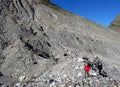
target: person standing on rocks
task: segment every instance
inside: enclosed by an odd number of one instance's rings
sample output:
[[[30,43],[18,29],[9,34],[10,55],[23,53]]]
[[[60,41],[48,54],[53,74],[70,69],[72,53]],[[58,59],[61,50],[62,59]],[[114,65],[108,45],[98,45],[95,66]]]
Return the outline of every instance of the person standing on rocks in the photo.
[[[99,75],[101,75],[102,67],[103,69],[102,62],[99,60],[101,59],[97,59],[99,58],[97,57],[93,59],[93,63],[95,66]]]
[[[88,63],[84,63],[84,68],[85,74],[85,78],[90,76],[89,71],[90,73],[90,67]]]

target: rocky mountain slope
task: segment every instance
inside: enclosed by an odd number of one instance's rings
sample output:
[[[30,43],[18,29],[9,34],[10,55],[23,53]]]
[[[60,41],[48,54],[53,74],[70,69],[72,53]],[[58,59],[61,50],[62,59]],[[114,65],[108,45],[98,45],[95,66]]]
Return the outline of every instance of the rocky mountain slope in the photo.
[[[19,87],[21,86],[26,87],[56,87],[60,84],[67,86],[60,86],[63,87],[112,87],[115,80],[120,86],[120,63],[119,65],[120,57],[120,34],[110,29],[90,21],[84,18],[71,13],[64,10],[51,3],[47,0],[0,0],[0,68],[1,74],[0,81],[1,85],[8,85],[12,87],[16,84]],[[83,62],[81,58],[85,56],[93,59],[96,55],[101,59],[104,65],[103,70],[105,70],[109,76],[105,78],[101,77],[96,77],[84,78]]]
[[[109,27],[118,32],[120,32],[120,14],[118,14],[109,26]]]

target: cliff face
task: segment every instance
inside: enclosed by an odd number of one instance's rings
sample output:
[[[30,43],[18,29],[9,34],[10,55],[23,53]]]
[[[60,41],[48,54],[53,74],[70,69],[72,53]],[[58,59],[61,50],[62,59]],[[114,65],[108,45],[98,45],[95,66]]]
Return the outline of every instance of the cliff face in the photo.
[[[118,32],[120,32],[120,14],[118,14],[112,22],[109,27]]]
[[[49,87],[50,85],[48,80],[52,79],[57,80],[56,84],[65,82],[68,77],[73,80],[82,81],[83,77],[83,72],[82,65],[83,67],[82,57],[85,56],[89,57],[91,59],[97,56],[103,61],[104,66],[104,70],[108,73],[109,77],[107,80],[102,78],[96,82],[97,77],[93,77],[84,80],[86,81],[92,81],[91,84],[92,87],[105,87],[114,85],[109,83],[109,79],[116,80],[119,84],[120,80],[120,70],[119,72],[120,66],[119,62],[120,50],[120,37],[119,33],[115,32],[110,29],[92,22],[82,17],[75,15],[60,8],[51,3],[47,0],[10,0],[4,1],[6,0],[0,0],[0,69],[3,74],[12,77],[10,78],[15,78],[20,81],[26,82],[30,82],[30,84],[23,84],[30,87],[31,84],[38,87]],[[80,81],[78,84],[82,84]],[[31,83],[30,81],[34,79]],[[106,83],[105,85],[102,83]]]

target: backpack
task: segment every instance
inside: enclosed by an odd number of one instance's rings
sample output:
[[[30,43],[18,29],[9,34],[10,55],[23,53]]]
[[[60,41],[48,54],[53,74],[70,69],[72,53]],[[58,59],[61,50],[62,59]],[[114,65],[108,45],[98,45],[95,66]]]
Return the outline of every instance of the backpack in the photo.
[[[100,62],[98,62],[98,66],[102,66],[102,63]]]
[[[84,70],[86,71],[90,71],[90,67],[87,63],[85,66],[84,64]]]
[[[99,68],[97,69],[102,69],[102,62],[99,61],[97,67]]]

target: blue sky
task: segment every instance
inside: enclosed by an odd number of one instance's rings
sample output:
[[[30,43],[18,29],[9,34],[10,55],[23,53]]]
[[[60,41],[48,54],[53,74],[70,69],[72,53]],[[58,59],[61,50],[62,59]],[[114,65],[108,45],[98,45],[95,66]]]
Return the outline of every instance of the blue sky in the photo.
[[[105,26],[108,26],[118,13],[120,13],[120,0],[50,0],[50,1],[59,6],[63,8],[64,8],[64,9],[79,15],[84,17],[90,20],[99,23],[97,24],[101,24]]]

